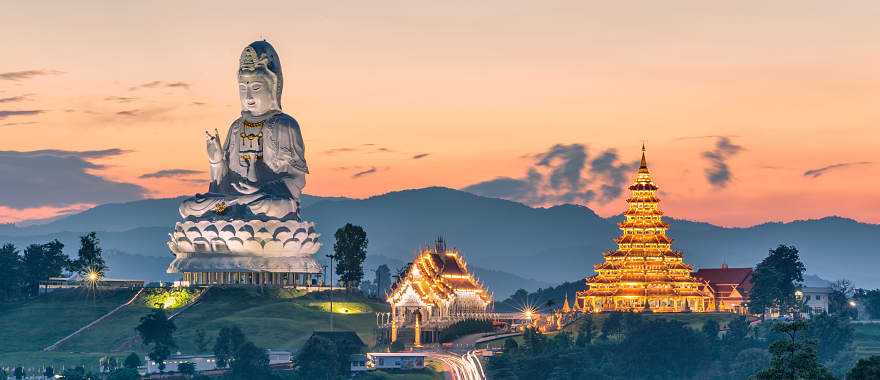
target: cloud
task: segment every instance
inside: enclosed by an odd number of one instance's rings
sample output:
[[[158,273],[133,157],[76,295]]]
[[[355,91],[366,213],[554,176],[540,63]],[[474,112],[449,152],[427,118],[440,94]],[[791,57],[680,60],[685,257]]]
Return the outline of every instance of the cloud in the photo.
[[[706,178],[712,186],[719,188],[725,188],[729,183],[732,177],[731,171],[727,162],[729,159],[743,150],[741,146],[733,144],[729,137],[719,136],[713,150],[703,152],[702,155],[711,164],[704,171]]]
[[[139,121],[148,121],[162,118],[164,114],[172,110],[174,108],[162,107],[153,108],[141,109],[137,108],[133,109],[119,111],[114,113],[115,116],[127,118],[135,118]]]
[[[16,110],[4,111],[0,110],[0,119],[3,119],[14,116],[30,116],[40,114],[45,112],[45,110]]]
[[[18,209],[41,207],[63,207],[76,204],[91,204],[126,201],[143,198],[148,190],[135,184],[113,181],[93,173],[105,167],[92,160],[112,158],[128,152],[124,150],[115,148],[102,150],[86,151],[46,150],[30,151],[0,151],[0,178],[4,178],[3,190],[0,194],[0,205]]]
[[[617,151],[612,149],[601,153],[590,163],[590,168],[593,175],[603,180],[603,182],[600,186],[600,203],[606,203],[617,198],[622,194],[623,188],[627,181],[629,175],[636,168],[636,164],[625,164],[620,162]]]
[[[358,172],[353,174],[351,178],[358,178],[369,175],[377,173],[379,170],[375,167],[370,167],[369,169]]]
[[[189,91],[191,84],[184,82],[173,82],[155,81],[151,81],[135,86],[129,88],[129,92],[130,91],[147,88],[156,88],[160,87],[173,88],[183,88]]]
[[[204,102],[193,101],[191,104],[197,106],[203,106],[207,104]]]
[[[413,156],[412,155],[412,159],[416,160],[424,158],[430,155],[430,153],[419,153],[421,154],[417,154]]]
[[[621,162],[617,151],[613,149],[604,150],[591,160],[586,147],[581,144],[557,144],[544,153],[530,156],[534,161],[522,178],[500,177],[468,186],[463,190],[480,195],[511,200],[534,206],[546,206],[567,203],[576,203],[583,204],[594,201],[603,204],[618,198],[629,173],[637,167],[637,162],[627,163]]]
[[[183,88],[187,90],[191,89],[190,88],[190,84],[185,82],[173,82],[165,85],[165,87],[172,88]]]
[[[353,152],[357,149],[346,147],[341,147],[339,148],[334,148],[324,151],[324,154],[331,155],[332,155],[339,153]]]
[[[166,178],[176,178],[185,177],[193,175],[200,174],[204,173],[204,171],[197,170],[183,169],[167,169],[145,174],[138,177],[143,179]]]
[[[27,71],[8,72],[0,73],[0,80],[17,81],[24,79],[28,79],[39,76],[56,75],[63,74],[63,72],[54,70],[25,70]]]
[[[1,125],[5,127],[8,126],[17,126],[30,125],[37,124],[37,122],[31,121],[27,122],[15,122],[5,123]]]
[[[24,101],[29,100],[29,97],[34,94],[24,94],[24,95],[9,97],[4,98],[0,98],[0,103],[15,103]]]
[[[802,174],[806,177],[816,178],[821,176],[831,171],[835,171],[837,170],[855,166],[862,166],[874,164],[871,162],[861,161],[863,162],[847,162],[834,164],[826,166],[819,168],[807,170]]]
[[[133,97],[109,96],[111,97],[107,97],[103,100],[107,101],[111,101],[121,103],[128,103],[136,100],[139,98]]]
[[[341,147],[328,149],[323,153],[330,155],[341,153],[360,152],[364,152],[368,154],[381,153],[394,153],[395,151],[391,149],[384,147],[376,147],[376,144],[369,143],[367,144],[362,144],[356,147]]]

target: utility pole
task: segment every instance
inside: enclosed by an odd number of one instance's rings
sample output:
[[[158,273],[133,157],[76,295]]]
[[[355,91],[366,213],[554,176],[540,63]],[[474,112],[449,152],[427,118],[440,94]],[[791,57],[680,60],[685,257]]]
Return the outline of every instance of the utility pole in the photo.
[[[329,294],[330,298],[330,316],[329,320],[330,324],[330,331],[333,332],[333,273],[333,262],[337,256],[334,254],[329,255],[324,255],[330,259],[330,290]]]

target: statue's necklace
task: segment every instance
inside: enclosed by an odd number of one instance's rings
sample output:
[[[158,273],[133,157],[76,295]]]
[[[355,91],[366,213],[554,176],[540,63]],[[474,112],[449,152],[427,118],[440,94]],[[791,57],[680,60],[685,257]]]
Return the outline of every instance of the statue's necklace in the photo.
[[[253,123],[247,121],[243,121],[243,127],[242,131],[240,135],[243,139],[252,140],[258,139],[262,138],[262,129],[264,125],[264,121],[261,121]]]
[[[249,122],[243,119],[242,123],[243,127],[239,136],[244,140],[248,141],[247,148],[240,152],[242,160],[249,162],[258,159],[262,159],[262,149],[261,144],[263,135],[262,130],[264,125],[264,121],[254,122]]]

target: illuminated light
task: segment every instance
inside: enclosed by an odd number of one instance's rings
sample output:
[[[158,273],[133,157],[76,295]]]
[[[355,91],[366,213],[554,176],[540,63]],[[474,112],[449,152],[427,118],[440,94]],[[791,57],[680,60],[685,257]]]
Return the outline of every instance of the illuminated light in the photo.
[[[692,311],[713,311],[711,306],[704,309],[702,305],[711,305],[711,294],[706,290],[702,294],[698,288],[700,282],[691,275],[692,267],[683,263],[682,254],[671,249],[672,239],[665,234],[669,226],[662,221],[663,214],[659,206],[660,201],[656,194],[658,189],[648,169],[643,147],[642,161],[630,189],[632,195],[625,201],[629,204],[624,214],[626,219],[617,225],[622,233],[616,240],[618,249],[602,253],[605,262],[594,266],[597,274],[586,279],[588,290],[578,292],[575,303],[585,311],[641,310],[645,308],[646,292],[650,293],[650,302],[669,306],[674,299],[680,299],[680,294],[688,295],[698,309]],[[667,306],[663,311],[685,311],[682,307]]]

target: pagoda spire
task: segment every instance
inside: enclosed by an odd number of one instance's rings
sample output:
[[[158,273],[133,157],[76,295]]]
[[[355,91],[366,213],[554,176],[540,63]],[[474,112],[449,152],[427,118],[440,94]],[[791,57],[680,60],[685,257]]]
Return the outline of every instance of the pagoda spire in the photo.
[[[646,158],[646,150],[644,142],[642,145],[642,153],[640,165],[639,170],[640,174],[642,172],[647,173],[648,171],[647,163]]]

